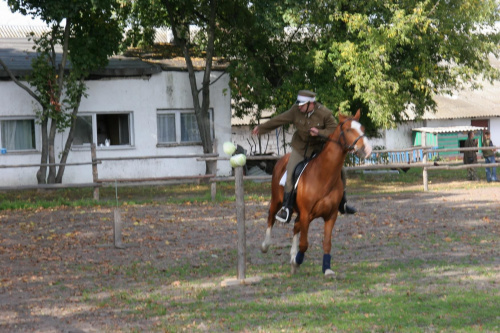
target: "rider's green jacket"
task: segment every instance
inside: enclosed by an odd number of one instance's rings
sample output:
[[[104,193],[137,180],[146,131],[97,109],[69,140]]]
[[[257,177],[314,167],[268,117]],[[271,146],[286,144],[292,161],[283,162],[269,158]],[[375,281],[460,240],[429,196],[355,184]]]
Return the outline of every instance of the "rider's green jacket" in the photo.
[[[320,103],[316,102],[314,110],[308,113],[303,113],[299,110],[299,106],[295,104],[287,111],[272,118],[268,121],[259,125],[259,135],[265,134],[283,125],[289,124],[293,124],[296,129],[292,137],[291,147],[303,155],[307,148],[308,152],[316,151],[320,151],[324,143],[324,139],[320,137],[321,136],[325,137],[333,133],[337,125],[335,120],[331,111]],[[309,130],[315,126],[319,131],[320,136],[310,137]]]

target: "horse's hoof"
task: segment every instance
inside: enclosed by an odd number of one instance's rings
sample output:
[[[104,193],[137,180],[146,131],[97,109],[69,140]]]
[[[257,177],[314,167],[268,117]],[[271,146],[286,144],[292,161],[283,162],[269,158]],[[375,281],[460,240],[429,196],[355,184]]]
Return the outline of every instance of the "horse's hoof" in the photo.
[[[294,263],[292,263],[291,266],[291,274],[293,275],[297,273],[299,265],[298,265]]]
[[[331,278],[335,277],[335,272],[330,269],[327,269],[324,274],[325,276],[326,277]]]
[[[261,252],[263,253],[267,253],[268,249],[269,249],[269,245],[268,245],[264,243],[261,245]]]

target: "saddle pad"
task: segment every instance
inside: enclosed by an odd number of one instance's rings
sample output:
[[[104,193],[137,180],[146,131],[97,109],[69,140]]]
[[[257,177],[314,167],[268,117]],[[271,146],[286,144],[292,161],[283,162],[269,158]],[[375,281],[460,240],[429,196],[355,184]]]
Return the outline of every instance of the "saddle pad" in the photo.
[[[304,164],[302,169],[300,171],[300,175],[299,173],[295,182],[294,189],[296,189],[299,181],[300,177],[305,169],[308,163],[308,162]],[[285,169],[285,172],[281,178],[279,184],[279,185],[284,187],[286,183],[287,172]],[[297,170],[296,171],[297,173]]]
[[[286,183],[287,170],[286,172],[285,170],[285,172],[280,180],[279,185],[284,187]]]

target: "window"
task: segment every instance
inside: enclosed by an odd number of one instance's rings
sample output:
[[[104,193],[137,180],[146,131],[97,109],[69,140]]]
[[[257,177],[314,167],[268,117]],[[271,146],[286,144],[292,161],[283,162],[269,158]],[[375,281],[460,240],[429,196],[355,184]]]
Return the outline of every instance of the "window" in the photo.
[[[158,143],[165,143],[176,142],[175,114],[158,114],[158,130],[157,128],[158,134]]]
[[[181,113],[181,142],[201,142],[201,139],[195,114],[193,113]]]
[[[97,143],[99,146],[102,144],[106,145],[106,141],[109,140],[109,145],[130,145],[129,124],[129,114],[96,114],[97,132]]]
[[[132,113],[97,113],[95,114],[82,114],[77,117],[73,145],[78,146],[91,144],[92,142],[96,142],[98,146],[118,146],[131,145],[131,135]]]
[[[35,120],[33,119],[20,119],[18,120],[4,120],[0,121],[1,125],[0,127],[1,137],[1,147],[6,149],[8,151],[32,150],[36,149]]]
[[[158,144],[201,144],[201,139],[194,110],[158,110],[157,117],[157,124]],[[212,138],[214,137],[213,128],[213,110],[209,110],[209,114],[210,130]]]
[[[92,116],[78,116],[76,120],[76,125],[74,134],[73,145],[79,145],[90,144],[93,142],[92,129]]]

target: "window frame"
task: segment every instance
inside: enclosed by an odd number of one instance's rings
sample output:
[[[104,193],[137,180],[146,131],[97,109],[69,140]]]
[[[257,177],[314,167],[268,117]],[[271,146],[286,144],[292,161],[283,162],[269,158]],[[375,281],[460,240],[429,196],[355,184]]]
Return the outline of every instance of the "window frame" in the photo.
[[[32,116],[17,116],[15,117],[0,117],[0,148],[6,148],[8,153],[14,153],[18,154],[38,152],[41,144],[39,140],[40,136],[40,128],[38,123],[36,117]],[[32,140],[34,144],[34,148],[24,149],[18,149],[12,150],[7,147],[6,146],[2,139],[3,134],[2,133],[2,123],[8,121],[22,121],[24,120],[28,120],[33,122],[33,136]]]
[[[202,141],[182,141],[182,137],[181,114],[195,114],[194,109],[157,109],[156,119],[157,123],[157,147],[164,147],[187,146],[195,146],[202,145]],[[175,142],[159,142],[160,136],[158,125],[159,123],[158,115],[171,115],[172,113],[175,117]],[[209,108],[208,112],[209,116],[210,128],[210,133],[212,140],[215,138],[214,125],[214,112],[213,108]]]
[[[95,143],[97,148],[106,149],[120,149],[133,147],[135,142],[134,133],[134,115],[133,111],[109,112],[83,112],[79,112],[77,117],[86,117],[90,116],[92,120],[92,143],[76,144],[73,141],[72,149],[90,148],[91,144]],[[102,145],[98,144],[98,140],[97,115],[119,115],[124,114],[128,115],[128,120],[129,144],[115,145],[105,146],[103,143]]]

